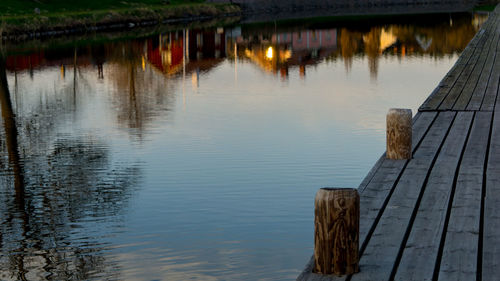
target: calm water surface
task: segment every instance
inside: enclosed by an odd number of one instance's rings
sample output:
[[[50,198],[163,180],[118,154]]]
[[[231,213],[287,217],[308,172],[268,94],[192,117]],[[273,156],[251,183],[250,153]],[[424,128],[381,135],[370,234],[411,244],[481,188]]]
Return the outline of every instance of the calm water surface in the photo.
[[[384,149],[385,114],[390,107],[411,108],[415,111],[454,63],[460,53],[485,19],[485,15],[452,15],[414,23],[322,23],[316,26],[282,26],[278,24],[178,30],[145,38],[98,43],[54,45],[50,47],[8,47],[0,61],[0,94],[2,118],[0,136],[0,280],[290,280],[296,277],[313,252],[313,198],[318,188],[326,186],[357,187]]]

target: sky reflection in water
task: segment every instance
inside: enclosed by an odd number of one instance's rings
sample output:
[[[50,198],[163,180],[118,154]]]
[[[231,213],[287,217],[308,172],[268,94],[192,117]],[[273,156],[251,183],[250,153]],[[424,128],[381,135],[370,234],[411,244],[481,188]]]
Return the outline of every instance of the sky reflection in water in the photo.
[[[0,280],[58,280],[106,279],[111,280],[267,280],[294,279],[312,254],[313,200],[316,189],[325,186],[356,187],[383,151],[385,114],[390,107],[412,108],[414,112],[450,68],[484,19],[484,15],[455,15],[443,19],[439,17],[423,24],[386,24],[307,27],[273,25],[181,30],[147,38],[79,46],[32,49],[10,49],[1,62],[1,79],[2,125],[0,144]]]

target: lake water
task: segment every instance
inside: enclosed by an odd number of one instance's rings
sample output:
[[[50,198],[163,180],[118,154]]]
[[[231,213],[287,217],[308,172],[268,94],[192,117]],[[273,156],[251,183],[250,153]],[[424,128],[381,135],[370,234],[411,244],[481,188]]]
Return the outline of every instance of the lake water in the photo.
[[[487,16],[483,13],[354,21],[319,21],[225,26],[176,30],[139,38],[67,40],[46,40],[5,47],[0,66],[0,93],[2,117],[0,136],[0,280],[294,280],[312,255],[314,194],[321,186],[357,187],[385,149],[385,113],[392,107],[417,109],[449,69]]]

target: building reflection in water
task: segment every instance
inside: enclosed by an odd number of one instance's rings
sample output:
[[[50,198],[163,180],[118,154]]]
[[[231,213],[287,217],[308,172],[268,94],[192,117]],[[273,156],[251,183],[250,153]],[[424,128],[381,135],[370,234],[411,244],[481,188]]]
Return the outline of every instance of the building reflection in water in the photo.
[[[287,32],[274,32],[251,34],[242,34],[240,27],[228,35],[228,45],[234,44],[238,46],[233,52],[228,51],[229,56],[245,58],[260,66],[265,71],[287,77],[289,68],[297,68],[301,77],[305,75],[307,66],[314,65],[323,60],[332,60],[343,59],[347,73],[352,66],[353,59],[366,57],[371,77],[376,80],[378,72],[380,58],[390,56],[400,58],[428,55],[432,57],[438,57],[460,53],[465,47],[488,16],[484,14],[474,14],[471,18],[467,16],[459,16],[454,21],[450,15],[450,23],[446,22],[436,25],[429,26],[423,25],[401,24],[355,27],[347,28],[343,27],[326,29],[321,28]],[[272,52],[273,56],[267,54]]]
[[[282,31],[278,28],[267,32],[248,30],[243,27],[204,29],[189,29],[161,34],[156,36],[127,43],[134,51],[127,50],[128,62],[144,71],[147,64],[168,77],[175,77],[181,74],[190,75],[196,84],[199,74],[208,71],[228,58],[232,61],[239,59],[251,61],[267,72],[287,76],[290,68],[297,68],[300,75],[305,76],[307,66],[314,65],[323,60],[343,59],[347,72],[352,65],[352,60],[357,57],[366,57],[370,73],[376,79],[378,68],[378,61],[381,57],[392,56],[400,58],[427,55],[437,57],[459,53],[467,44],[481,25],[487,18],[487,14],[474,14],[470,16],[461,15],[435,25],[393,24],[382,24],[371,26],[363,26],[305,29]],[[32,70],[40,67],[61,66],[62,76],[73,63],[73,53],[69,50],[53,54],[41,51],[27,55],[9,56],[6,62],[8,71]],[[103,65],[112,53],[117,53],[115,48],[125,48],[118,43],[78,51],[78,65],[95,65],[99,78],[104,78]],[[126,57],[122,57],[118,64],[123,63]]]
[[[231,33],[230,38],[228,35],[228,45],[236,44],[235,52],[240,49],[240,54],[233,53],[232,56],[246,58],[257,64],[263,69],[269,72],[277,74],[279,72],[282,78],[288,78],[288,68],[298,66],[301,70],[301,75],[305,76],[305,66],[314,64],[334,53],[337,49],[337,29],[328,29],[326,30],[307,30],[295,32],[285,32],[272,34],[268,36],[261,34],[244,37],[237,31]],[[232,38],[233,33],[238,34]]]

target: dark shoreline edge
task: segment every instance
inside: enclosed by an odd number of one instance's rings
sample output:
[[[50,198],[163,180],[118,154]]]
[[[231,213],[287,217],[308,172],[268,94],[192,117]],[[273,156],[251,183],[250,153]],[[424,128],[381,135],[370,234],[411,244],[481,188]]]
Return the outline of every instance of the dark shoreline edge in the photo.
[[[17,42],[50,38],[100,33],[125,32],[144,28],[159,27],[165,25],[187,25],[197,22],[220,21],[221,23],[228,20],[233,23],[239,22],[243,24],[259,26],[267,22],[282,23],[300,21],[307,19],[328,19],[341,22],[346,22],[362,20],[377,20],[388,17],[399,17],[406,16],[411,17],[424,14],[434,15],[456,13],[473,12],[473,7],[463,7],[452,9],[448,8],[446,12],[440,9],[423,10],[411,9],[411,5],[405,10],[392,10],[387,7],[379,7],[369,10],[358,9],[354,11],[338,9],[329,11],[323,10],[310,11],[301,15],[293,13],[255,13],[238,4],[214,4],[203,4],[192,7],[168,7],[161,9],[144,11],[140,9],[125,10],[120,13],[109,12],[98,20],[94,17],[87,16],[82,18],[69,19],[54,16],[50,19],[46,17],[23,18],[21,22],[13,23],[7,23],[0,17],[0,41],[9,42]]]
[[[242,14],[241,8],[237,5],[224,5],[203,5],[182,9],[184,7],[170,8],[141,14],[139,10],[127,10],[122,13],[110,13],[106,16],[98,20],[90,16],[76,19],[67,19],[61,18],[55,21],[53,16],[51,19],[44,17],[38,17],[30,19],[24,18],[22,23],[9,23],[1,22],[0,27],[0,39],[4,41],[20,41],[52,37],[71,35],[83,34],[91,32],[108,32],[130,30],[139,27],[148,27],[167,24],[185,24],[196,22],[215,20],[222,20],[230,18],[240,18]],[[138,15],[133,13],[139,11]]]

